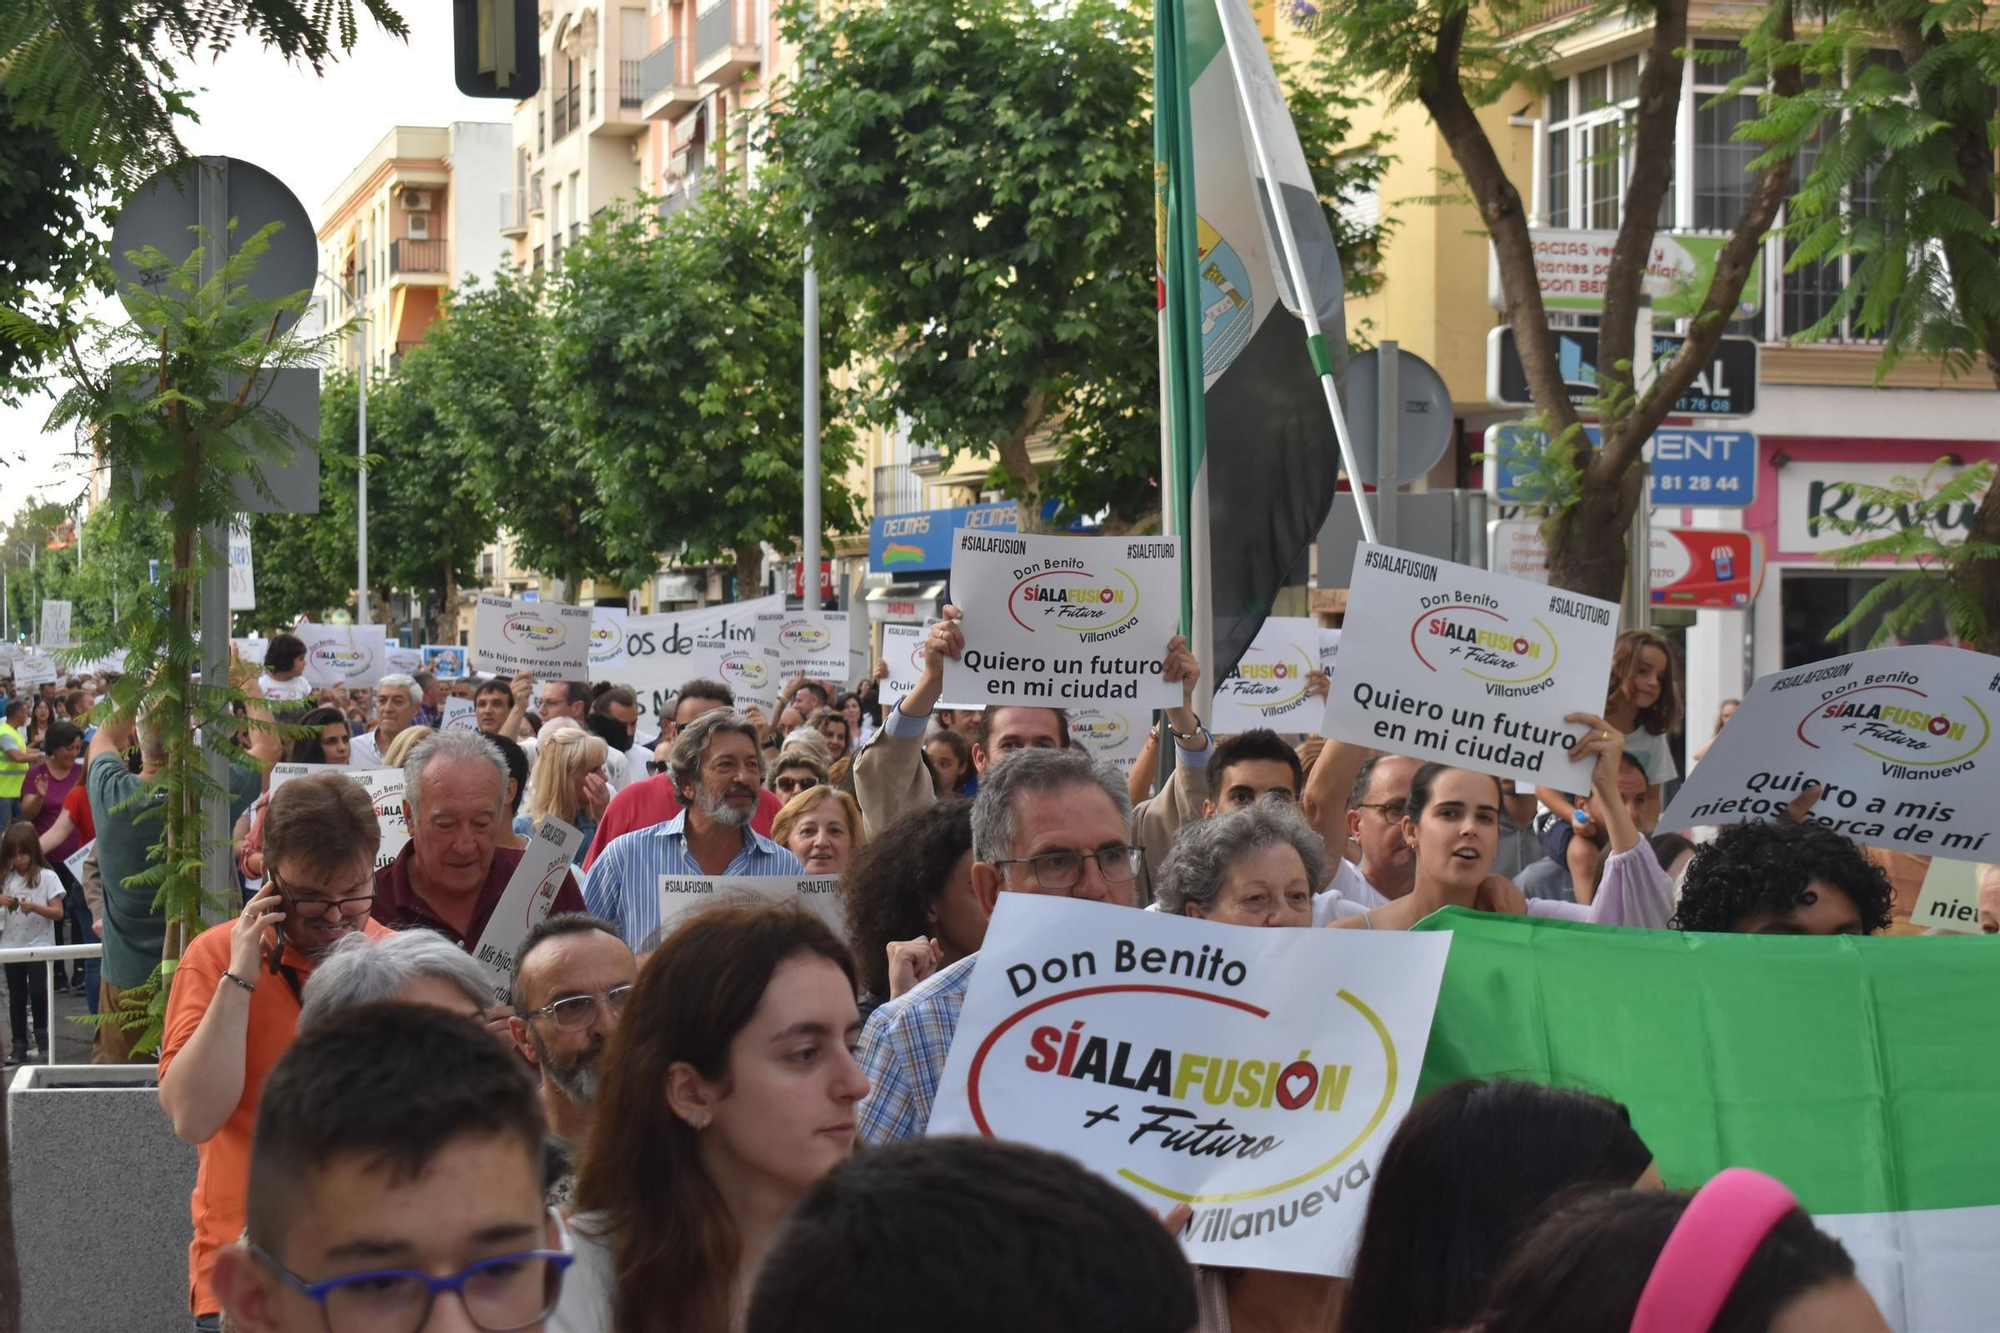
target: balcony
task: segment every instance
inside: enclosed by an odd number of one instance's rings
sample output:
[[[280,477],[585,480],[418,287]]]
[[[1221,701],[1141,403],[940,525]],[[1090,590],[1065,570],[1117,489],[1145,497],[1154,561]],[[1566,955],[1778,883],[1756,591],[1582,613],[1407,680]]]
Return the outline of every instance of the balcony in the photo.
[[[619,65],[619,94],[618,105],[622,108],[636,109],[642,105],[642,60],[620,60]]]
[[[529,192],[524,189],[508,189],[499,192],[499,229],[501,234],[512,236],[524,234],[528,226],[528,208]]]
[[[600,117],[596,83],[597,73],[594,66],[590,73],[590,121],[588,131],[594,137],[619,138],[635,137],[647,132],[648,122],[641,113],[642,60],[622,60],[617,63],[618,86],[615,98],[608,84],[604,90]]]
[[[659,217],[666,219],[687,208],[698,198],[706,187],[708,175],[705,171],[671,183],[658,206]]]
[[[441,239],[415,239],[405,238],[392,241],[389,248],[390,272],[397,275],[444,276],[449,270],[445,240]]]
[[[924,508],[924,481],[912,472],[908,464],[893,464],[873,468],[873,514],[878,517],[918,512]]]
[[[693,80],[698,84],[733,82],[758,65],[760,54],[753,29],[754,4],[749,0],[720,0],[696,17]]]
[[[693,83],[681,81],[681,45],[670,37],[641,62],[641,115],[649,121],[670,119],[690,110],[701,101],[701,93]]]

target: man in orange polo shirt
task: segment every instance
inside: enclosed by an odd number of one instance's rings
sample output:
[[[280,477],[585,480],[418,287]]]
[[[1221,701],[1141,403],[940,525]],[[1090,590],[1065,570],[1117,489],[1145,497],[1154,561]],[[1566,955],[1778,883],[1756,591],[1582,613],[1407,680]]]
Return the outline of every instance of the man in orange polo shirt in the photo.
[[[194,1235],[190,1250],[190,1308],[197,1331],[218,1328],[220,1305],[210,1281],[217,1250],[236,1241],[245,1226],[246,1188],[256,1110],[266,1076],[292,1040],[300,1011],[300,990],[319,959],[353,933],[389,934],[369,916],[375,897],[373,869],[381,833],[367,790],[342,774],[327,774],[291,780],[272,795],[264,822],[268,884],[234,921],[212,927],[189,944],[173,976],[159,1066],[159,1096],[178,1136],[198,1148],[198,1174],[191,1202]]]

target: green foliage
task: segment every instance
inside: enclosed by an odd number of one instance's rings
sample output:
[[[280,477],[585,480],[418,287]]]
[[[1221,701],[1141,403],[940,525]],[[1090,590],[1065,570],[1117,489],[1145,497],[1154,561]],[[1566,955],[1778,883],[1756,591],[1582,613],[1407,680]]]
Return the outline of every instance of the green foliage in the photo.
[[[133,255],[140,268],[162,275],[156,288],[128,287],[124,294],[134,322],[115,326],[93,323],[66,331],[61,345],[75,382],[59,401],[47,425],[85,428],[113,479],[111,507],[162,519],[169,553],[159,595],[136,595],[122,606],[119,621],[82,620],[76,657],[90,658],[125,649],[128,670],[111,693],[110,715],[143,718],[163,739],[166,761],[147,793],[158,795],[162,837],[145,877],[168,924],[168,961],[119,1020],[142,1030],[141,1043],[157,1031],[177,947],[201,928],[203,859],[227,856],[227,848],[203,845],[200,810],[204,795],[219,795],[203,769],[203,751],[229,754],[230,707],[245,696],[225,683],[195,681],[201,651],[195,635],[199,580],[228,557],[204,536],[238,517],[237,479],[260,478],[259,460],[288,461],[298,449],[315,448],[282,414],[264,404],[261,391],[278,371],[315,365],[327,341],[277,332],[282,319],[303,311],[305,291],[276,301],[253,299],[245,284],[276,228],[268,227],[242,244],[217,273],[202,277],[205,235],[182,263],[149,248]],[[113,560],[137,561],[140,554],[127,546]]]
[[[102,178],[88,169],[44,127],[17,120],[13,97],[0,83],[0,239],[0,307],[48,316],[41,308],[85,281],[98,247],[86,227],[93,197],[101,191]],[[28,384],[24,375],[33,368],[28,345],[17,338],[0,336],[0,401],[12,401]]]
[[[1975,461],[1953,476],[1942,476],[1957,465],[1942,458],[1919,478],[1895,477],[1889,487],[1855,484],[1852,517],[1822,516],[1818,522],[1858,541],[1832,554],[1833,563],[1844,569],[1870,566],[1877,561],[1893,561],[1895,572],[1859,599],[1843,620],[1827,633],[1827,641],[1836,643],[1875,614],[1882,617],[1867,646],[1872,648],[1913,639],[1926,624],[1941,621],[1954,637],[1972,646],[1988,643],[1989,618],[1967,577],[1975,566],[2000,559],[2000,544],[1952,537],[1951,528],[1980,504],[1980,496],[1989,489],[1996,469],[1990,461]],[[1897,520],[1891,530],[1883,532],[1885,514]]]
[[[1150,105],[1151,9],[1114,0],[1049,7],[1026,0],[916,0],[895,6],[855,5],[817,16],[805,5],[787,11],[786,32],[816,72],[784,90],[768,138],[781,188],[812,221],[812,242],[829,306],[851,313],[859,353],[873,359],[859,391],[871,419],[885,426],[907,425],[913,444],[953,459],[999,454],[993,481],[1029,502],[1046,486],[1074,513],[1108,512],[1118,525],[1142,523],[1159,512],[1156,265]],[[1330,201],[1380,170],[1378,162],[1335,155],[1349,147],[1338,66],[1316,59],[1295,85],[1291,104],[1323,195]],[[1364,289],[1379,233],[1362,235],[1333,218],[1353,287]],[[1051,447],[1061,460],[1050,477],[1038,477],[1028,455],[1030,443]]]
[[[1436,55],[1445,29],[1462,15],[1466,25],[1455,53],[1457,78],[1474,107],[1488,106],[1519,86],[1542,91],[1550,82],[1548,68],[1569,38],[1629,8],[1625,0],[1591,0],[1574,8],[1541,0],[1498,0],[1474,5],[1470,0],[1352,0],[1343,4],[1319,4],[1313,22],[1316,35],[1345,65],[1350,79],[1376,81],[1394,105],[1416,101],[1435,86],[1441,69]],[[1566,11],[1559,22],[1539,22],[1553,8]]]
[[[1489,465],[1504,459],[1515,479],[1514,494],[1523,511],[1550,521],[1558,520],[1581,500],[1582,470],[1579,458],[1587,455],[1590,445],[1582,423],[1574,423],[1552,436],[1547,415],[1538,413],[1502,427],[1512,433],[1501,438],[1496,452],[1476,454],[1476,458]]]
[[[661,224],[646,210],[607,216],[568,249],[552,297],[550,351],[540,405],[556,450],[571,473],[589,476],[597,491],[584,528],[600,535],[613,572],[638,580],[658,568],[659,553],[679,551],[692,561],[735,559],[740,579],[756,575],[758,543],[794,550],[802,505],[803,335],[801,238],[766,192],[738,193],[726,186],[706,189],[693,205]],[[841,481],[858,459],[842,396],[822,378],[821,446],[824,526],[834,533],[860,530],[855,500]],[[839,303],[824,305],[820,336],[822,366],[841,366],[852,348]],[[563,485],[541,497],[545,507],[581,489]]]

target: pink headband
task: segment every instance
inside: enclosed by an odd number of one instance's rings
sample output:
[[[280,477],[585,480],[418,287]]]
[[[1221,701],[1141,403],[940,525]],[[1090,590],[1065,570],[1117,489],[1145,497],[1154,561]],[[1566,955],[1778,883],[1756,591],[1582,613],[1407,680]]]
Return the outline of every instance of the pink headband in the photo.
[[[1651,1270],[1630,1325],[1630,1333],[1706,1333],[1753,1254],[1778,1222],[1798,1206],[1792,1193],[1778,1181],[1755,1170],[1733,1167],[1724,1169],[1696,1193],[1681,1216]]]

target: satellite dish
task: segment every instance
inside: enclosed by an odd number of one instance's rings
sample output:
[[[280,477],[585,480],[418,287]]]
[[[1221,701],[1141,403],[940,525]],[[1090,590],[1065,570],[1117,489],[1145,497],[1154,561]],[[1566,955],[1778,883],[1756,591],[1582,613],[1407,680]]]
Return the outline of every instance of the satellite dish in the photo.
[[[1455,434],[1456,426],[1451,394],[1435,368],[1415,354],[1398,348],[1398,388],[1397,486],[1408,485],[1424,477],[1443,457]],[[1380,408],[1378,401],[1380,352],[1374,348],[1351,357],[1343,382],[1343,402],[1361,484],[1377,485]]]

